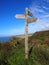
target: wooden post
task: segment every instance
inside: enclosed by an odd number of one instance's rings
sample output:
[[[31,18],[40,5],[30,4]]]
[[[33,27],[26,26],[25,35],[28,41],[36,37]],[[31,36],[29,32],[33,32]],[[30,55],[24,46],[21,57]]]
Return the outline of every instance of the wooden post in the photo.
[[[25,59],[28,59],[28,21],[27,23],[28,17],[28,8],[26,8],[25,11]]]
[[[28,59],[29,50],[28,45],[28,23],[30,23],[34,21],[35,23],[37,19],[38,18],[30,18],[29,20],[28,15],[32,17],[33,15],[28,9],[27,7],[25,10],[25,15],[23,14],[18,14],[14,17],[21,19],[25,19],[25,59]]]

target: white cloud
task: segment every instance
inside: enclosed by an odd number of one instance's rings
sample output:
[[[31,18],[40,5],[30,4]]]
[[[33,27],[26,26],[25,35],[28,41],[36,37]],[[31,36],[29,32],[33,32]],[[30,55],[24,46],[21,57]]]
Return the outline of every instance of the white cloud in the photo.
[[[47,10],[49,9],[49,8],[45,6],[42,7]]]
[[[45,1],[49,3],[49,0],[43,0]]]
[[[39,12],[45,13],[44,12],[46,11],[42,10],[44,9],[34,8],[34,11]]]
[[[41,30],[49,30],[49,24],[47,24],[43,26],[42,25]]]
[[[48,24],[44,27],[49,28],[49,24]]]
[[[33,30],[31,31],[30,29],[31,32],[35,30],[36,31],[40,30],[38,31],[43,30],[48,30],[49,26],[49,25],[47,25],[48,20],[49,22],[49,18],[47,21],[47,19],[49,16],[49,15],[46,10],[48,10],[49,9],[46,5],[44,6],[45,5],[41,3],[41,6],[39,5],[40,3],[38,4],[37,2],[37,6],[35,3],[33,6],[33,2],[32,4],[29,9],[30,9],[30,10],[33,14],[34,16],[34,13],[36,17],[39,18],[37,21],[38,24],[34,24],[37,26],[33,27],[35,26],[30,26],[30,28],[28,28]],[[40,14],[41,12],[41,16]],[[45,2],[44,1],[44,3],[45,3]],[[39,13],[39,14],[38,15],[38,13]],[[41,22],[41,23],[40,24],[40,22]]]
[[[30,7],[30,10],[35,12],[39,12],[44,13],[45,11],[44,10],[37,7]]]
[[[49,14],[45,15],[44,15],[40,18],[45,18],[49,17]]]

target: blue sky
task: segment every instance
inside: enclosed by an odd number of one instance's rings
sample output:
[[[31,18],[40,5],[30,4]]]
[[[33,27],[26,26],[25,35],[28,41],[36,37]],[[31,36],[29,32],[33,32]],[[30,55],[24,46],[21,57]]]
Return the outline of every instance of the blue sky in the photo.
[[[29,10],[33,13],[34,17],[37,17],[38,18],[37,22],[35,22],[28,24],[28,33],[33,33],[37,31],[45,30],[49,30],[49,0],[0,0],[0,36],[5,36],[18,35],[23,34],[26,32],[24,31],[25,25],[25,20],[23,19],[16,19],[15,16],[17,14],[25,14],[25,9],[27,6]]]

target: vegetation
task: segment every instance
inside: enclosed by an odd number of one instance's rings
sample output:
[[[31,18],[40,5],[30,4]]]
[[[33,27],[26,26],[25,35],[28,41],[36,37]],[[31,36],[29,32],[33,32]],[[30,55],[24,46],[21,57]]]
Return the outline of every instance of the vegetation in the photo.
[[[37,34],[39,34],[39,33],[37,33],[32,36],[31,36],[29,40],[31,41],[29,42],[29,57],[28,60],[25,59],[25,48],[24,48],[24,44],[23,43],[24,42],[24,39],[23,40],[16,40],[15,38],[7,42],[6,42],[4,44],[0,43],[0,65],[49,65],[49,36],[48,36],[49,34],[45,32],[44,34],[46,33],[46,35],[43,35],[41,34],[39,36]],[[44,40],[40,38],[39,38],[44,36]],[[38,39],[37,39],[37,36],[38,36]],[[34,35],[36,36],[34,37]],[[48,39],[47,36],[48,36]],[[43,33],[43,32],[42,32]],[[48,35],[47,34],[48,34]],[[41,35],[42,35],[42,36]],[[46,38],[45,37],[46,37]],[[46,38],[47,38],[47,39]],[[23,42],[22,42],[23,41]],[[22,42],[22,43],[21,42]]]
[[[43,40],[49,39],[49,31],[39,31],[41,32],[37,32],[32,35],[29,39],[31,40],[33,39],[36,40],[34,39]]]

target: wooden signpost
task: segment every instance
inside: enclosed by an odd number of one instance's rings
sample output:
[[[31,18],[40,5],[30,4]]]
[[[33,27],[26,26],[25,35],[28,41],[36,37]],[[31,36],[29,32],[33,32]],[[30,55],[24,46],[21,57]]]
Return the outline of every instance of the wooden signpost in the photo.
[[[30,16],[32,17],[33,15],[28,9],[27,7],[25,10],[25,15],[21,14],[18,14],[14,17],[21,19],[25,19],[25,58],[28,59],[29,50],[28,47],[28,23],[35,22],[36,22],[37,18],[29,18],[27,17]]]

